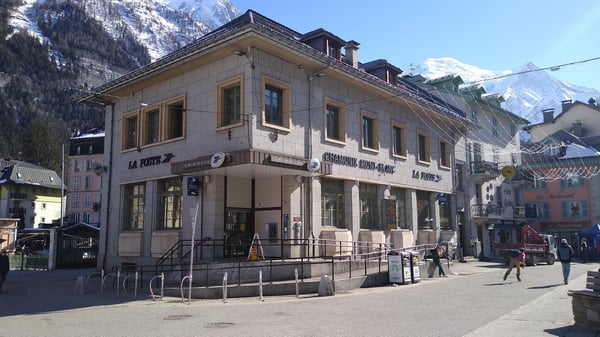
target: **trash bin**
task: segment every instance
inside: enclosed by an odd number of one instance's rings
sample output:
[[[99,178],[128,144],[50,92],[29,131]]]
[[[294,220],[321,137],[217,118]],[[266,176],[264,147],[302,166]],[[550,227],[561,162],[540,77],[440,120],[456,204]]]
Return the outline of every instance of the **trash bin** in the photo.
[[[403,269],[403,256],[396,252],[393,251],[387,254],[388,265],[389,283],[392,284],[400,284],[404,283]]]
[[[420,262],[419,253],[415,251],[411,251],[413,252],[409,252],[410,268],[410,273],[411,281],[412,283],[416,283],[420,281]]]

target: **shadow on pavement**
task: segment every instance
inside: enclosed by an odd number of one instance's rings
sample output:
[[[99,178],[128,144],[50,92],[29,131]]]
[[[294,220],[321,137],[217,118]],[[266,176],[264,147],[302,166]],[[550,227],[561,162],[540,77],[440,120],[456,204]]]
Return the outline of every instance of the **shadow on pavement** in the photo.
[[[75,287],[76,281],[79,276],[87,276],[96,271],[92,269],[79,269],[75,270],[56,270],[48,271],[14,270],[10,271],[4,284],[4,292],[0,294],[0,317],[15,315],[35,314],[89,307],[124,303],[149,298],[138,288],[137,298],[133,299],[133,292],[131,288],[126,292],[121,289],[117,295],[116,283],[111,280],[109,285],[105,287],[103,294],[100,294],[100,275],[90,278],[90,283],[86,282],[84,294],[75,294]]]
[[[552,288],[560,286],[562,286],[562,284],[551,284],[549,285],[544,285],[528,287],[528,289],[543,289]]]

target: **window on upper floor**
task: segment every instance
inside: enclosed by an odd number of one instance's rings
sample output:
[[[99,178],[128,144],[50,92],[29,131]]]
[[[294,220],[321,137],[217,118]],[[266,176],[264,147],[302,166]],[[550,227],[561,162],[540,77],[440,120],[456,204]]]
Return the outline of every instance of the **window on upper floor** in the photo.
[[[175,139],[184,137],[185,133],[185,122],[186,118],[185,103],[185,97],[178,97],[178,98],[171,100],[166,103],[165,123],[166,127],[165,136],[165,140]]]
[[[143,136],[143,140],[141,145],[146,145],[153,144],[159,142],[160,138],[160,109],[157,105],[146,109],[142,113],[142,120],[143,130],[142,128]]]
[[[264,126],[280,129],[289,130],[290,128],[291,93],[291,88],[289,84],[265,77],[263,79],[263,110],[262,122]]]
[[[430,150],[430,137],[428,134],[419,131],[417,134],[417,161],[423,163],[431,163]]]
[[[86,207],[90,207],[91,205],[91,195],[89,194],[85,194],[84,197],[84,206]]]
[[[492,120],[492,135],[496,137],[499,136],[499,128],[498,119],[495,117],[493,117]]]
[[[128,149],[136,148],[138,145],[138,113],[130,113],[132,114],[125,115],[123,119],[123,131],[122,148],[123,150]]]
[[[361,116],[362,120],[362,149],[379,151],[379,133],[377,120],[377,116],[372,114],[362,112]]]
[[[449,168],[451,164],[451,149],[450,145],[447,141],[443,140],[439,140],[439,165],[444,168]]]
[[[532,189],[546,189],[546,179],[545,174],[535,174],[533,178],[533,184]]]
[[[588,216],[588,212],[587,201],[583,200],[572,200],[568,201],[563,201],[561,206],[562,210],[562,217],[566,219],[573,218],[584,218]]]
[[[79,172],[81,171],[80,162],[78,160],[74,160],[73,163],[73,171],[75,172]]]
[[[72,206],[73,208],[77,208],[79,207],[79,203],[80,199],[78,194],[73,194],[72,197]]]
[[[561,183],[561,188],[579,188],[583,186],[585,181],[583,177],[579,175],[575,174],[569,174],[562,176],[560,181]]]
[[[342,104],[326,98],[325,101],[325,140],[330,141],[337,143],[345,143],[346,139],[345,126],[345,110]]]
[[[87,190],[92,189],[93,185],[93,181],[92,176],[86,176],[85,179],[84,185],[84,189]]]
[[[80,178],[79,176],[75,176],[74,178],[73,176],[73,190],[79,190],[80,188]]]
[[[534,202],[532,203],[526,203],[525,208],[525,217],[527,218],[546,219],[550,217],[549,203],[545,202]]]
[[[124,115],[123,120],[122,151],[137,148],[139,144],[141,146],[151,145],[165,141],[182,138],[185,136],[185,121],[186,117],[185,104],[185,97],[178,97],[167,101],[155,104],[140,111],[132,112]],[[141,135],[138,131],[141,127]]]
[[[217,128],[221,129],[236,126],[242,125],[243,87],[242,81],[243,77],[239,76],[229,80],[221,82],[217,85]]]
[[[392,141],[392,156],[406,158],[407,156],[407,137],[406,128],[404,125],[396,123],[392,123],[392,133],[391,131],[392,138],[391,143]]]

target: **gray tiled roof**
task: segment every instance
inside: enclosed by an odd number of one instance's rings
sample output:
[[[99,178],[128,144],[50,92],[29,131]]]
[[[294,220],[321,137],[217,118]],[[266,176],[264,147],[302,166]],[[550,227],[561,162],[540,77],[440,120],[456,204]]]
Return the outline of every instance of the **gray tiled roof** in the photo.
[[[0,160],[0,184],[13,184],[34,185],[49,188],[59,189],[62,187],[62,183],[61,179],[56,172],[27,162],[19,161]]]

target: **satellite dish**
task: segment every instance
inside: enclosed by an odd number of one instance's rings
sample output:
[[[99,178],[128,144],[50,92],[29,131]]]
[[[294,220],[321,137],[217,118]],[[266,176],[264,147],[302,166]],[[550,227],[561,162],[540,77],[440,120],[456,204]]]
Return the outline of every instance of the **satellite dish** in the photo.
[[[99,176],[106,172],[106,167],[99,163],[94,162],[91,164],[91,168],[94,173]]]

